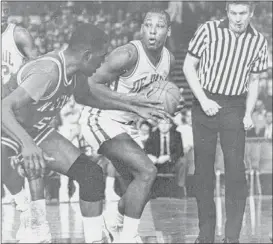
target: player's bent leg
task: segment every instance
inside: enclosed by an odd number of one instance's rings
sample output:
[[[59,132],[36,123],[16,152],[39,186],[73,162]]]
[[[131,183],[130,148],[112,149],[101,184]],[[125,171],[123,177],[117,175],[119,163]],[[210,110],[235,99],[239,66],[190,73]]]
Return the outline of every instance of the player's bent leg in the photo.
[[[72,165],[67,173],[67,176],[70,177],[78,182],[80,186],[80,200],[85,203],[82,205],[86,205],[86,202],[101,202],[104,198],[104,190],[105,186],[103,176],[103,172],[100,166],[91,162],[89,158],[85,154],[81,154]],[[101,209],[94,213],[94,209],[85,208],[81,205],[82,215],[88,217],[92,217],[101,214]]]
[[[106,174],[105,181],[105,206],[103,214],[105,221],[106,230],[111,233],[111,234],[113,238],[113,243],[118,242],[120,235],[120,233],[123,227],[123,215],[119,214],[118,208],[119,200],[120,200],[123,193],[123,192],[118,191],[122,194],[119,195],[116,193],[115,188],[115,183],[117,183],[116,177],[118,174],[111,161],[107,159],[107,158],[103,156],[103,158],[107,160]]]
[[[2,143],[1,144],[1,152],[2,172],[2,181],[6,186],[12,195],[16,195],[17,194],[23,189],[24,183],[24,178],[20,176],[16,170],[12,168],[11,163],[11,157],[15,156],[16,154],[13,149]]]
[[[107,173],[105,181],[106,186],[105,187],[105,196],[106,202],[116,202],[120,200],[120,197],[116,194],[115,189],[116,170],[111,162],[108,160],[107,168],[106,169]]]
[[[105,188],[102,169],[96,164],[90,161],[89,157],[82,154],[79,149],[75,147],[72,143],[55,131],[54,131],[39,145],[44,152],[56,160],[48,163],[48,168],[50,169],[66,175],[77,181],[80,187],[80,206],[83,219],[84,232],[85,236],[85,241],[90,243],[100,241],[102,240],[102,231],[103,221],[102,214],[102,201],[104,198],[104,188]]]
[[[1,154],[2,168],[2,183],[4,183],[12,195],[16,204],[16,208],[20,213],[20,225],[18,230],[16,234],[16,239],[19,240],[25,235],[27,224],[28,219],[29,221],[29,210],[28,212],[29,202],[24,187],[24,178],[19,175],[16,169],[13,169],[11,165],[11,158],[17,154],[19,149],[19,144],[17,147],[15,142],[14,142],[8,138],[2,138],[1,148],[2,156]]]
[[[156,178],[157,172],[156,168],[152,162],[145,153],[133,139],[128,134],[124,133],[104,142],[99,149],[99,153],[102,154],[111,160],[117,169],[120,169],[116,162],[123,163],[133,176],[133,179],[122,198],[124,202],[124,225],[120,241],[130,242],[134,242],[134,238],[137,234],[137,231],[141,215],[148,199],[151,188]],[[123,172],[118,171],[122,176]],[[119,210],[122,214],[122,209]]]
[[[69,141],[57,132],[54,131],[39,145],[46,154],[55,159],[55,161],[51,161],[46,164],[48,168],[72,178],[78,182],[81,188],[80,192],[81,200],[89,202],[94,202],[98,201],[103,200],[104,196],[104,187],[103,172],[100,166],[90,161],[90,158],[81,153],[81,151],[77,148]],[[84,211],[84,215],[88,216],[88,211]]]
[[[116,169],[121,173],[122,177],[128,179],[130,183],[132,178],[136,180],[133,180],[142,182],[141,178],[148,178],[142,186],[142,183],[136,185],[143,189],[150,188],[149,185],[153,183],[147,183],[147,181],[153,182],[151,175],[156,175],[156,168],[152,169],[149,167],[148,170],[139,170],[139,174],[137,173],[132,177],[130,171],[134,171],[129,166],[133,157],[132,155],[128,156],[129,148],[127,151],[127,141],[133,142],[131,138],[127,133],[128,126],[105,117],[101,117],[97,114],[92,114],[89,109],[86,113],[82,112],[82,117],[80,121],[82,131],[85,139],[92,148],[96,151],[100,146],[102,150],[97,152],[105,156],[113,162]],[[124,223],[130,230],[130,236],[136,235],[140,216],[143,208],[145,205],[146,199],[145,195],[140,189],[134,189],[134,182],[131,186],[134,190],[134,193],[132,190],[132,195],[137,196],[137,192],[141,192],[141,197],[145,198],[145,201],[137,212],[139,217],[135,219],[127,216],[125,216],[125,221],[123,221],[123,215],[125,207],[123,206],[130,206],[131,200],[124,204],[124,197],[119,201],[120,213],[116,205],[115,211],[112,211],[111,219],[105,218],[107,228],[114,236],[118,235],[119,230],[115,230],[119,223]],[[112,147],[112,143],[114,144],[116,140],[112,140],[119,137],[123,143],[118,147]],[[128,238],[126,243],[135,242],[135,238]],[[125,154],[125,150],[128,157],[125,161],[121,156]],[[108,145],[112,152],[103,154],[108,150]],[[138,204],[132,197],[132,202],[136,203],[138,207],[142,204]],[[124,162],[125,167],[117,168]],[[124,134],[126,138],[120,138],[121,134]],[[134,142],[134,146],[137,146],[138,150],[142,150]],[[149,165],[149,162],[144,162],[144,165]],[[115,225],[111,226],[110,222],[116,223]],[[149,169],[152,174],[146,173]],[[114,240],[120,242],[119,238]],[[123,168],[127,168],[124,173]],[[143,201],[137,197],[136,198],[142,202]],[[116,219],[116,221],[110,221],[112,219]],[[111,159],[108,155],[112,155]],[[133,204],[130,208],[134,208]],[[109,141],[113,141],[110,144]],[[137,161],[139,159],[133,159]],[[145,155],[142,151],[143,155]]]
[[[104,142],[100,148],[98,152],[104,155],[111,160],[121,175],[125,172],[119,168],[125,168],[133,175],[133,179],[131,183],[128,187],[125,194],[126,195],[125,199],[131,199],[126,201],[131,201],[131,204],[125,204],[129,206],[125,208],[125,213],[129,216],[135,218],[140,218],[150,191],[151,187],[155,180],[157,172],[156,168],[152,162],[145,153],[131,137],[128,134],[125,133],[118,135],[110,140]],[[141,185],[141,191],[145,194],[136,193],[135,195],[127,193],[132,190],[128,190],[136,183]],[[136,198],[137,203],[132,200],[130,200]],[[137,190],[133,188],[134,193]]]
[[[129,185],[133,179],[133,177],[132,176],[125,178],[121,175],[118,173],[117,172],[115,177],[118,185],[118,195],[121,196],[125,193]]]

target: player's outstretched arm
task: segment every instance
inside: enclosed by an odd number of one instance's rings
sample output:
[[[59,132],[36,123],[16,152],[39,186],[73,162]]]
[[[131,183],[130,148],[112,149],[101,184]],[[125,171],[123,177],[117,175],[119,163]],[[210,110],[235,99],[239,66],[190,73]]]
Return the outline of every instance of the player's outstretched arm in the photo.
[[[15,91],[8,96],[2,100],[2,127],[3,131],[13,138],[18,142],[19,142],[22,148],[22,155],[24,159],[24,168],[26,171],[28,176],[32,177],[36,177],[44,173],[46,166],[43,156],[43,152],[35,143],[31,137],[16,119],[14,111],[25,105],[33,101],[31,98],[23,88],[18,87]]]
[[[18,142],[21,146],[29,143],[34,141],[31,137],[20,124],[17,120],[15,116],[15,112],[14,111],[18,110],[23,106],[28,104],[32,102],[32,101],[31,97],[27,94],[23,88],[19,87],[14,91],[14,92],[7,96],[2,100],[2,128],[5,133],[6,133]]]
[[[37,48],[34,43],[34,41],[32,37],[28,31],[24,28],[20,26],[16,26],[14,34],[15,41],[18,47],[23,54],[29,59],[33,59],[37,57],[38,57],[39,53]]]
[[[43,68],[37,70],[31,74],[27,76],[17,88],[11,93],[2,100],[2,128],[4,132],[5,132],[14,139],[21,145],[22,149],[22,155],[24,159],[24,163],[25,169],[28,175],[36,176],[44,173],[46,164],[44,158],[45,156],[41,149],[37,146],[31,136],[27,132],[21,125],[18,121],[15,115],[22,108],[34,102],[38,102],[43,95],[50,90],[54,89],[57,83],[56,73],[58,68],[53,64],[46,62],[38,64],[42,66],[44,65],[48,67],[45,71]]]
[[[117,93],[109,88],[110,83],[116,80],[123,74],[130,70],[136,65],[137,61],[137,53],[134,46],[129,44],[117,48],[109,54],[105,61],[101,66],[95,73],[95,74],[88,79],[88,83],[90,88],[90,94],[93,99],[98,103],[99,108],[104,109],[109,109],[130,111],[135,110],[131,103],[127,98],[126,94]]]
[[[88,78],[89,91],[89,95],[82,96],[75,94],[75,98],[77,102],[82,104],[101,109],[108,110],[120,110],[133,112],[138,114],[141,116],[146,116],[148,112],[148,107],[151,111],[153,109],[152,113],[161,118],[166,116],[164,111],[155,110],[161,102],[157,101],[152,101],[142,96],[127,94],[123,94],[113,91],[108,87],[111,82],[119,78],[123,74],[132,69],[136,65],[137,59],[137,52],[135,48],[132,44],[128,44],[114,50],[106,59],[105,61],[92,77]],[[143,107],[147,108],[144,114],[143,112],[144,108]],[[142,110],[139,108],[142,107]]]

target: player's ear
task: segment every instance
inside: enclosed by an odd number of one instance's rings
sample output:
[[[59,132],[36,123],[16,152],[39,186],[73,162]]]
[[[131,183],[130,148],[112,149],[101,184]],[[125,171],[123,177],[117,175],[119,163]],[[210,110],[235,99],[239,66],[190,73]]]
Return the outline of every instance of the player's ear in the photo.
[[[169,26],[168,29],[167,36],[170,37],[171,35],[171,26]]]
[[[91,50],[88,50],[84,51],[84,52],[82,56],[82,60],[84,63],[89,62],[89,61],[92,57],[92,53]]]

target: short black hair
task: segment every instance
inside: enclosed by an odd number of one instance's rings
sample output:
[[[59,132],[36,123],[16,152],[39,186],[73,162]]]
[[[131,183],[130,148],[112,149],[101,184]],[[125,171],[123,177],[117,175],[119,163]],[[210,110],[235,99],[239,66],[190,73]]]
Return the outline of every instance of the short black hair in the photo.
[[[167,21],[168,28],[171,24],[171,22],[169,13],[164,10],[165,9],[157,8],[152,8],[150,9],[146,12],[144,16],[143,21],[143,23],[148,13],[156,13],[164,15]]]
[[[70,39],[68,42],[68,47],[72,50],[79,51],[90,50],[90,48],[92,52],[101,51],[106,43],[109,41],[108,35],[102,30],[100,29],[96,26],[90,23],[84,23],[75,27],[74,31],[73,31]]]
[[[248,5],[250,8],[251,12],[254,11],[256,3],[255,5],[255,2],[251,1],[238,1],[234,0],[236,1],[226,1],[226,10],[228,10],[229,3],[230,4],[239,4]]]

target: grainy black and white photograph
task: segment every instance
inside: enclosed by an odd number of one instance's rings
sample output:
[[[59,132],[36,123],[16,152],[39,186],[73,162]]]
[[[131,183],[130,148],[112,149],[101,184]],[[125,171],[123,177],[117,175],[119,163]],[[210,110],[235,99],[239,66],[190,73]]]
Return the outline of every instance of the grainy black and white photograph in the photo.
[[[272,243],[272,1],[100,1],[1,1],[1,47],[2,53],[1,76],[1,243]]]

